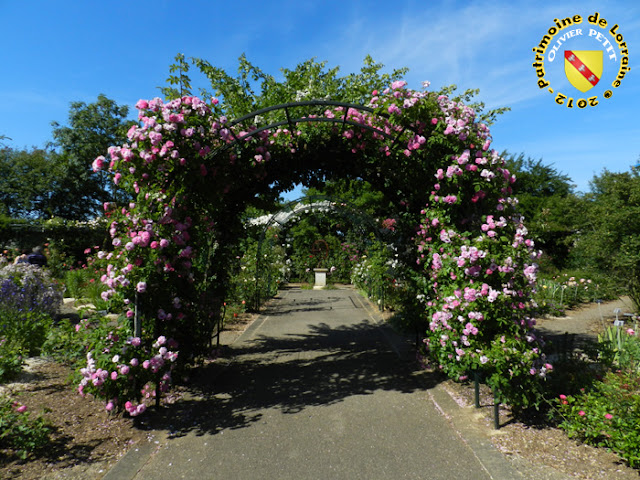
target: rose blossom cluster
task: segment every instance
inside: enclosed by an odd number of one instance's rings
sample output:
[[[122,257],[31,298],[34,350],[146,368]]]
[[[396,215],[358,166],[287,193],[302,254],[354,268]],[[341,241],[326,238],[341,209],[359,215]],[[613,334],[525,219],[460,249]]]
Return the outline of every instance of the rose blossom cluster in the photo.
[[[110,336],[112,341],[111,346],[98,353],[90,351],[87,354],[87,366],[80,369],[82,379],[78,387],[78,392],[82,395],[91,394],[107,400],[105,407],[107,411],[113,411],[120,403],[131,416],[136,416],[144,412],[146,408],[144,401],[146,390],[150,389],[148,382],[140,392],[134,391],[135,385],[145,382],[154,381],[160,376],[160,389],[165,392],[171,380],[171,369],[178,357],[178,353],[169,349],[176,345],[161,335],[153,344],[153,350],[149,351],[141,347],[143,341],[138,337],[129,337],[122,343],[119,337],[111,332]],[[109,358],[114,351],[119,352],[114,354]],[[100,364],[96,358],[100,358]]]
[[[476,115],[473,109],[444,97],[437,97],[440,114],[434,117],[444,136],[454,137],[459,144],[459,152],[448,156],[449,162],[435,167],[429,204],[422,210],[423,220],[416,231],[417,263],[422,266],[427,282],[419,297],[425,306],[429,327],[425,341],[429,358],[454,378],[463,377],[473,369],[490,371],[513,351],[505,352],[505,348],[518,350],[518,359],[527,358],[526,374],[545,376],[550,369],[541,353],[539,340],[529,332],[535,323],[531,313],[534,306],[530,299],[535,287],[539,252],[535,251],[533,241],[527,238],[527,230],[513,208],[518,202],[511,195],[511,186],[515,180],[496,151],[490,149],[491,138],[489,128],[475,120]],[[515,366],[499,373],[506,377],[518,375]],[[506,347],[501,341],[505,334],[518,345]]]

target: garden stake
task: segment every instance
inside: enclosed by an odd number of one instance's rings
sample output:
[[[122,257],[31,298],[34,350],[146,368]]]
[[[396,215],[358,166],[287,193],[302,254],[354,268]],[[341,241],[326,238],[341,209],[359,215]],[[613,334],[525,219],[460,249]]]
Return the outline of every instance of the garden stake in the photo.
[[[156,390],[155,405],[155,409],[158,410],[160,409],[160,402],[162,393],[161,390],[161,376],[157,374],[156,379]]]
[[[480,408],[479,389],[479,374],[476,370],[474,373],[474,382],[475,404],[475,408]]]
[[[500,403],[499,402],[498,396],[498,392],[494,390],[494,427],[497,431],[500,427],[499,410]]]

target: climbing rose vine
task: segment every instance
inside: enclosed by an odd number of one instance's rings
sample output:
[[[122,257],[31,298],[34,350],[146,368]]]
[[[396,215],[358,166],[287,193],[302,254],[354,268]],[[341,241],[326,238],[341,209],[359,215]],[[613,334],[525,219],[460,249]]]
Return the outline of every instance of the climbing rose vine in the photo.
[[[203,353],[224,296],[225,265],[229,263],[227,246],[233,243],[242,211],[256,195],[272,191],[274,183],[300,182],[301,157],[316,161],[318,152],[338,152],[342,159],[350,155],[356,172],[364,178],[374,178],[397,197],[402,220],[392,226],[399,230],[409,220],[412,224],[417,297],[422,302],[429,327],[424,341],[426,357],[455,379],[480,370],[506,399],[523,406],[530,402],[537,383],[551,368],[543,359],[537,339],[529,332],[534,323],[530,298],[535,282],[537,255],[520,218],[514,214],[515,199],[510,197],[513,176],[505,169],[503,160],[491,148],[490,128],[477,120],[475,110],[438,93],[408,90],[402,80],[383,90],[372,92],[367,110],[330,105],[297,123],[280,121],[280,127],[261,128],[257,117],[243,123],[230,123],[217,99],[208,102],[189,96],[166,102],[159,99],[138,101],[139,124],[130,128],[127,144],[109,148],[108,156],[95,159],[93,170],[109,170],[115,183],[130,193],[132,199],[123,205],[104,204],[113,248],[97,253],[107,271],[101,280],[109,287],[103,296],[132,319],[137,308],[144,320],[141,343],[151,355],[160,336],[181,350],[178,358],[186,362]],[[100,386],[114,396],[108,382],[123,382],[123,376],[140,386],[130,367],[125,374],[116,361],[117,376],[98,374]],[[123,389],[130,398],[118,398],[119,405],[139,405],[142,389]],[[101,353],[93,351],[84,372],[86,384],[95,380],[92,364]],[[310,163],[308,169],[327,168],[325,163]]]

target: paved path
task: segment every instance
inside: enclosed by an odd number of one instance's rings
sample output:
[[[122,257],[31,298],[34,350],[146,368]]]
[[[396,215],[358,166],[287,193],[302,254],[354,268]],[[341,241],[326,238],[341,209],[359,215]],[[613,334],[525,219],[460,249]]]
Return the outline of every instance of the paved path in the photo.
[[[255,321],[230,348],[233,361],[223,369],[217,364],[201,375],[199,386],[189,398],[166,410],[170,433],[156,443],[142,445],[128,453],[107,475],[106,479],[234,479],[249,480],[296,479],[442,479],[473,480],[522,478],[496,450],[477,436],[464,434],[465,426],[449,410],[456,407],[429,375],[412,371],[407,344],[380,323],[367,302],[352,290],[309,290],[291,289],[282,292],[269,310]]]
[[[539,320],[536,329],[546,340],[553,342],[556,355],[568,353],[575,349],[580,349],[586,342],[593,342],[597,340],[598,333],[603,331],[605,327],[613,326],[615,319],[625,320],[625,328],[637,328],[637,321],[624,314],[636,311],[629,297],[622,297],[618,299],[597,304],[593,303],[582,305],[567,311],[565,317],[551,317]]]

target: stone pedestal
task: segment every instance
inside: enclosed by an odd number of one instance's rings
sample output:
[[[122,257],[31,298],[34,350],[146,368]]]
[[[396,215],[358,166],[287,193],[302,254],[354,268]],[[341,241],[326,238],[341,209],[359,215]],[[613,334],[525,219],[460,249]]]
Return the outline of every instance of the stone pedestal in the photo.
[[[323,289],[327,284],[327,275],[328,269],[322,268],[316,268],[314,269],[315,277],[314,289]]]

